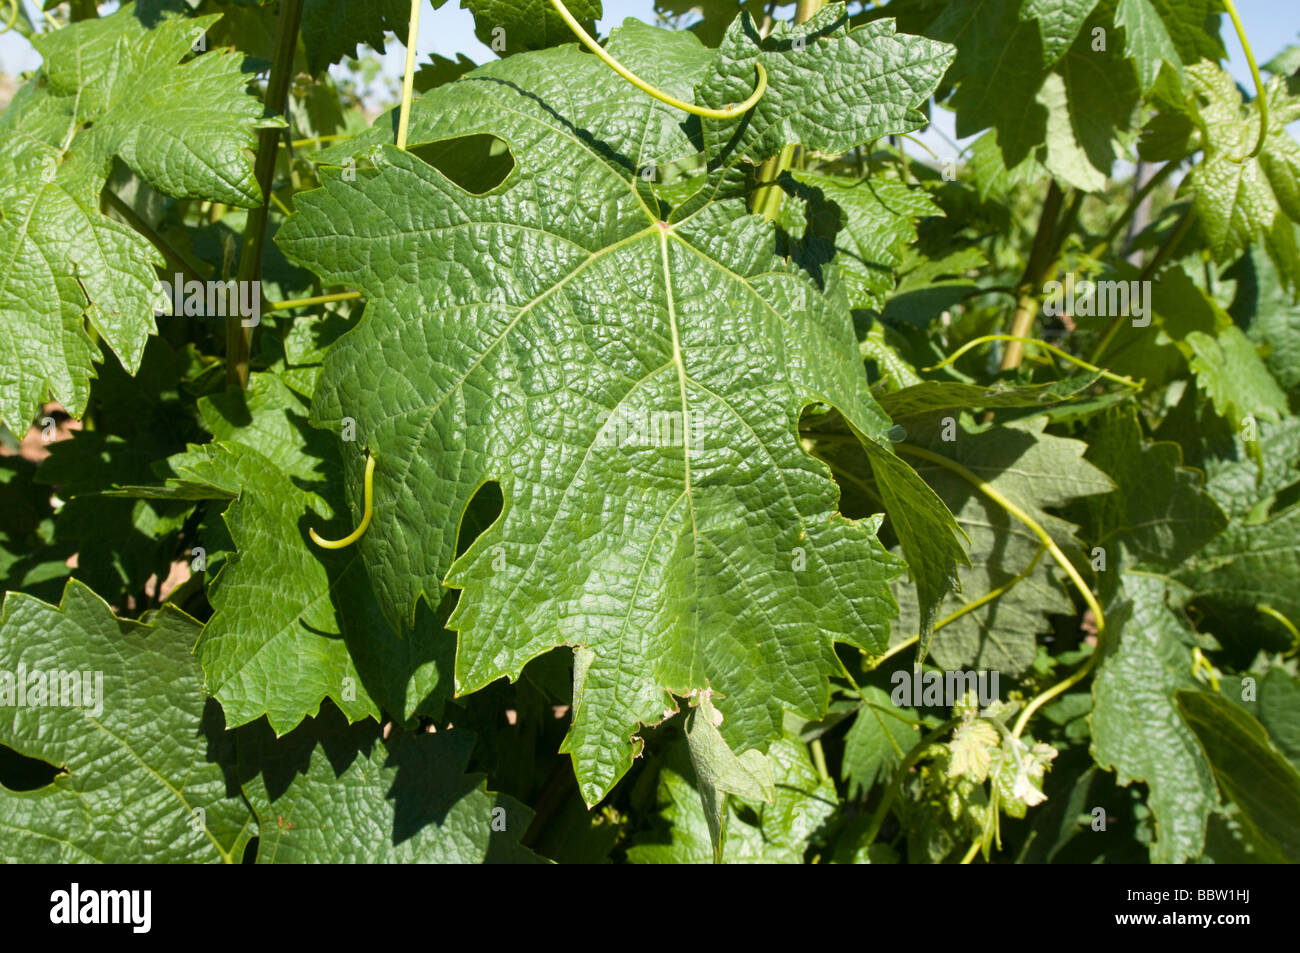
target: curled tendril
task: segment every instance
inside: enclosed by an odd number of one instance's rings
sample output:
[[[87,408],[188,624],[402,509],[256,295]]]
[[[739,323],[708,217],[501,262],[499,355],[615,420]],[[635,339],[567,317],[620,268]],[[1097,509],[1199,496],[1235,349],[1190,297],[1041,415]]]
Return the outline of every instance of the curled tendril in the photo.
[[[314,528],[309,530],[310,539],[318,546],[325,549],[336,550],[345,548],[357,542],[366,532],[371,522],[373,514],[373,481],[375,466],[375,458],[373,454],[368,456],[364,480],[364,492],[363,513],[361,522],[353,532],[343,539],[335,541],[325,540],[318,534]]]
[[[660,90],[638,77],[603,49],[573,16],[561,0],[551,0],[552,5],[579,40],[624,79],[654,98],[671,106],[697,116],[722,120],[735,118],[749,111],[763,96],[767,89],[767,72],[761,63],[756,63],[757,83],[754,92],[742,103],[722,109],[711,109],[684,102]]]
[[[2,0],[8,9],[8,15],[5,23],[0,28],[0,36],[13,29],[17,22],[19,14],[18,0]]]

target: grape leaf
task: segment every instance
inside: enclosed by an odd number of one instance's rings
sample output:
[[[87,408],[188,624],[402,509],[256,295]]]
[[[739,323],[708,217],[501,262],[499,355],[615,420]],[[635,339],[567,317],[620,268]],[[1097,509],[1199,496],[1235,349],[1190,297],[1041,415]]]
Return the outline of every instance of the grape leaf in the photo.
[[[1244,519],[1234,519],[1225,531],[1182,565],[1173,575],[1196,594],[1197,603],[1213,607],[1229,617],[1254,619],[1258,605],[1270,606],[1291,619],[1300,619],[1300,549],[1295,545],[1300,533],[1300,504],[1293,504],[1257,523]]]
[[[1277,424],[1263,423],[1258,426],[1258,461],[1237,434],[1234,438],[1235,453],[1232,458],[1212,458],[1206,462],[1207,476],[1206,488],[1226,513],[1233,518],[1244,517],[1261,502],[1269,502],[1271,497],[1300,478],[1300,418],[1289,416]]]
[[[1201,743],[1223,794],[1241,808],[1241,818],[1253,835],[1255,842],[1267,845],[1275,855],[1271,862],[1298,862],[1300,856],[1300,772],[1279,753],[1258,721],[1239,706],[1224,698],[1204,691],[1182,690],[1175,695],[1179,711]]]
[[[480,41],[502,56],[549,47],[573,41],[574,35],[549,0],[461,0],[461,6],[472,13],[475,23],[475,34]],[[566,0],[566,7],[590,35],[595,33],[595,21],[603,16],[601,0]]]
[[[1045,163],[1053,173],[1082,189],[1100,189],[1115,157],[1114,137],[1127,130],[1139,93],[1133,67],[1115,49],[1094,49],[1090,26],[1106,22],[1106,4],[1086,15],[1082,28],[1073,21],[1084,5],[1082,1],[1049,9],[1047,3],[1021,12],[1021,0],[959,0],[948,5],[926,33],[957,45],[958,55],[945,81],[958,87],[950,103],[957,112],[957,135],[968,136],[990,127],[995,129],[1004,167],[1014,169],[1031,156]],[[1055,31],[1048,40],[1040,39],[1040,32]],[[1034,13],[1042,13],[1047,19],[1032,20]]]
[[[394,32],[404,42],[407,35],[411,4],[406,0],[369,0],[359,3],[349,0],[306,0],[303,9],[300,32],[309,70],[318,74],[332,64],[356,57],[358,45],[363,43],[384,54],[387,33]],[[433,0],[433,9],[438,9],[447,0]]]
[[[1177,690],[1199,687],[1192,676],[1192,650],[1197,640],[1177,609],[1170,605],[1170,582],[1158,576],[1121,571],[1117,588],[1107,608],[1106,654],[1093,682],[1094,709],[1090,717],[1093,757],[1101,767],[1114,769],[1121,786],[1144,780],[1150,790],[1148,802],[1155,817],[1157,836],[1150,849],[1153,862],[1178,863],[1198,858],[1205,843],[1206,818],[1219,802],[1210,769],[1194,734],[1180,716],[1174,700]]]
[[[1162,66],[1167,63],[1177,71],[1203,58],[1217,61],[1226,55],[1217,33],[1218,7],[1209,0],[1119,0],[1115,14],[1115,25],[1125,30],[1125,51],[1136,66],[1142,91],[1146,93],[1154,86]]]
[[[1259,357],[1254,344],[1234,324],[1213,337],[1199,331],[1190,332],[1184,339],[1194,355],[1189,365],[1197,379],[1197,383],[1211,399],[1217,412],[1232,425],[1239,427],[1247,416],[1277,422],[1287,411],[1287,398]]]
[[[884,780],[920,738],[916,713],[912,708],[901,708],[893,703],[889,693],[875,686],[863,685],[862,689],[864,702],[845,736],[841,775],[849,784],[849,798],[854,799],[868,792],[878,780]]]
[[[809,148],[843,148],[909,125],[946,64],[948,50],[932,41],[893,34],[892,22],[850,33],[831,10],[805,26],[809,44],[757,43],[737,24],[696,97],[716,107],[748,96],[759,57],[773,83],[751,117],[678,125],[671,145],[708,154],[714,169],[689,206],[665,210],[638,171],[663,157],[639,153],[646,136],[662,152],[665,108],[572,46],[520,55],[487,65],[423,97],[411,112],[412,144],[490,133],[508,143],[516,164],[504,184],[472,197],[411,154],[373,146],[352,181],[326,167],[321,190],[303,195],[276,240],[289,257],[332,283],[358,287],[370,302],[361,323],[331,349],[313,406],[313,420],[330,427],[348,415],[377,456],[374,521],[360,545],[385,612],[405,627],[421,593],[436,601],[442,583],[464,590],[450,625],[459,632],[457,692],[474,691],[560,643],[577,646],[573,720],[567,740],[587,803],[596,803],[632,763],[637,724],[658,722],[675,694],[711,687],[726,699],[722,734],[733,750],[762,749],[779,730],[783,706],[814,716],[826,707],[834,638],[881,646],[892,609],[886,583],[899,567],[874,538],[876,523],[835,517],[836,486],[795,441],[799,410],[814,401],[836,406],[864,434],[880,434],[890,425],[870,396],[843,300],[776,255],[774,229],[748,213],[744,194],[724,190],[742,161],[758,162],[798,135]],[[501,517],[451,566],[460,514],[480,485],[498,481],[506,504]],[[348,463],[356,487],[359,460]]]
[[[1265,362],[1269,372],[1282,388],[1290,393],[1300,386],[1300,305],[1288,290],[1284,276],[1274,262],[1258,248],[1252,248],[1236,263],[1224,272],[1225,279],[1238,281],[1229,313],[1244,326],[1251,340],[1265,349]]]
[[[1259,114],[1256,104],[1245,105],[1233,78],[1213,63],[1204,60],[1186,69],[1188,81],[1181,101],[1161,105],[1189,116],[1198,126],[1204,157],[1188,174],[1186,186],[1195,190],[1194,204],[1202,232],[1217,262],[1226,262],[1262,237],[1272,234],[1284,217],[1300,222],[1300,147],[1286,129],[1300,114],[1300,98],[1290,94],[1281,78],[1272,78],[1264,90],[1269,102],[1269,122],[1262,150],[1258,156],[1250,157],[1259,137]]]
[[[1040,31],[1045,66],[1054,65],[1072,45],[1082,26],[1099,0],[1022,0],[1019,13],[1020,19],[1025,21],[1036,20]]]
[[[735,798],[728,801],[726,828],[727,836],[722,862],[803,864],[810,836],[835,812],[836,798],[833,782],[819,777],[810,760],[805,744],[788,735],[772,743],[768,754],[776,784],[772,804]],[[690,779],[690,763],[679,745],[670,750],[660,770],[658,794],[661,829],[638,837],[627,853],[631,863],[714,863],[709,827],[698,794]]]
[[[720,723],[721,717],[711,703],[710,692],[700,693],[697,704],[686,719],[685,732],[695,777],[709,830],[715,863],[721,863],[724,851],[726,798],[729,793],[744,798],[773,802],[775,789],[770,758],[751,748],[738,756],[728,747],[717,728],[715,721]]]
[[[464,774],[475,739],[466,731],[412,734],[400,732],[381,744],[379,726],[370,720],[353,726],[331,705],[320,714],[279,740],[261,723],[240,730],[237,740],[239,777],[258,824],[258,863],[535,863],[541,859],[519,844],[533,813],[513,798],[487,791],[481,774]]]
[[[119,12],[32,37],[46,64],[40,77],[23,87],[0,121],[0,247],[0,346],[0,421],[22,426],[49,391],[75,417],[84,412],[98,351],[84,324],[85,317],[130,373],[138,369],[159,301],[154,266],[163,264],[163,258],[136,232],[99,213],[100,195],[115,156],[159,190],[175,197],[201,197],[249,207],[262,201],[249,158],[264,108],[247,92],[242,56],[218,49],[182,63],[196,37],[215,17],[163,21],[151,29],[144,27],[128,3]]]
[[[1227,518],[1203,486],[1203,475],[1182,465],[1182,451],[1177,443],[1151,443],[1143,439],[1136,410],[1130,407],[1095,418],[1086,432],[1088,447],[1084,458],[1108,475],[1118,487],[1115,493],[1087,498],[1081,505],[1098,546],[1105,548],[1120,545],[1135,558],[1134,566],[1174,568],[1226,527]]]
[[[1041,543],[1029,528],[958,475],[920,458],[914,460],[918,472],[945,502],[970,540],[971,567],[959,569],[962,596],[952,595],[940,606],[939,617],[950,616],[999,587],[1012,586],[997,598],[963,614],[935,632],[931,650],[935,663],[945,669],[980,668],[1015,675],[1027,669],[1035,659],[1035,635],[1048,629],[1048,614],[1072,614],[1072,604],[1062,588],[1063,577],[1050,558],[1040,554]],[[1114,484],[1099,470],[1082,458],[1085,444],[1043,433],[1046,417],[1025,418],[975,435],[956,427],[952,442],[941,439],[945,424],[935,416],[900,418],[910,441],[949,458],[971,470],[1040,523],[1077,567],[1083,563],[1073,524],[1046,512],[1047,507],[1060,507],[1080,497],[1111,492]],[[892,642],[901,641],[919,632],[916,602],[905,586],[894,585],[901,612]]]
[[[1019,385],[997,382],[986,386],[954,381],[929,380],[879,396],[881,407],[893,418],[954,411],[958,412],[978,408],[1019,408],[1038,407],[1067,401],[1082,395],[1096,384],[1100,377],[1092,373],[1082,373],[1078,375],[1044,383]]]
[[[220,700],[232,728],[266,716],[277,735],[286,733],[317,711],[328,697],[353,721],[380,715],[380,706],[403,723],[420,714],[437,713],[450,691],[452,641],[442,626],[450,607],[436,613],[421,605],[414,630],[401,640],[386,623],[374,599],[366,571],[355,551],[329,552],[311,545],[305,536],[308,524],[325,531],[328,518],[341,509],[341,467],[335,441],[306,425],[307,408],[277,377],[254,374],[248,389],[201,400],[198,406],[216,440],[171,458],[171,490],[185,497],[232,500],[223,517],[237,550],[209,583],[209,598],[215,610],[195,648],[204,670],[208,691]]]
[[[917,219],[944,214],[925,190],[883,177],[854,179],[811,172],[796,171],[792,174],[795,181],[817,192],[821,200],[832,203],[832,221],[827,224],[825,237],[836,250],[836,259],[846,283],[847,293],[852,307],[878,309],[884,307],[886,294],[894,289],[894,271],[903,260],[906,247],[917,240]]]
[[[201,692],[201,671],[190,651],[199,631],[199,623],[169,606],[145,624],[115,618],[107,604],[81,583],[69,579],[58,608],[21,593],[6,594],[0,620],[0,742],[18,752],[62,768],[52,785],[19,794],[0,787],[0,858],[12,863],[126,863],[145,857],[157,863],[238,862],[253,829],[253,819],[241,798],[229,797],[222,766],[212,759],[210,748],[222,729],[220,709]],[[61,693],[77,681],[85,692],[95,685],[93,704],[86,694],[59,696],[67,707],[40,707],[31,693],[39,672],[41,684]],[[28,686],[24,705],[16,696],[15,680],[25,673]],[[66,680],[63,673],[81,673],[80,680]]]
[[[654,8],[657,16],[664,20],[671,20],[691,14],[700,14],[700,19],[688,27],[709,47],[718,47],[728,28],[742,11],[747,12],[757,20],[761,20],[767,8],[767,0],[655,0]]]

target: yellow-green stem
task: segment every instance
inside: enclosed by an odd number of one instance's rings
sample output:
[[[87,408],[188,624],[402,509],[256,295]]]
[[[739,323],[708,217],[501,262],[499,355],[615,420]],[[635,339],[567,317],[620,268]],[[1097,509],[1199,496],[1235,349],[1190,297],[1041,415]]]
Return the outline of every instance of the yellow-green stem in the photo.
[[[968,613],[1000,597],[1029,575],[1037,565],[1046,548],[1040,546],[1034,557],[1025,569],[1010,580],[969,603],[965,604],[955,612],[935,624],[933,631],[937,631]],[[892,647],[883,655],[873,661],[868,670],[875,670],[887,660],[909,646],[916,644],[920,638],[919,634]]]
[[[1126,376],[1120,376],[1074,356],[1053,345],[1031,338],[1002,334],[992,334],[976,338],[964,345],[940,363],[923,369],[927,372],[935,371],[951,364],[974,348],[993,341],[1012,341],[1046,350],[1064,360],[1103,377],[1126,386],[1141,389],[1141,384]]]
[[[767,87],[767,73],[762,63],[756,63],[757,82],[756,87],[750,97],[740,104],[721,109],[704,108],[683,101],[660,90],[634,74],[620,62],[605,51],[570,12],[561,0],[550,0],[552,5],[580,41],[620,76],[652,97],[673,107],[697,116],[722,120],[732,119],[742,115],[754,106],[763,96]]]
[[[370,524],[373,516],[373,482],[375,467],[375,458],[373,454],[368,457],[364,478],[363,501],[363,513],[361,521],[355,530],[345,538],[335,541],[326,540],[319,535],[314,528],[309,529],[309,535],[312,541],[321,548],[333,550],[343,549],[357,542],[364,535]]]
[[[299,299],[294,299],[271,303],[269,306],[270,310],[290,310],[303,307],[310,307],[321,304],[357,299],[362,297],[362,293],[355,291],[350,291]]]
[[[1260,120],[1260,132],[1253,150],[1249,153],[1248,158],[1254,158],[1261,152],[1268,130],[1268,106],[1264,87],[1254,55],[1233,0],[1223,0],[1223,4],[1231,19],[1248,62],[1256,90],[1256,98],[1259,106]]]
[[[407,143],[410,112],[413,95],[413,84],[421,4],[424,0],[411,0],[411,9],[406,50],[406,58],[396,143],[397,149],[405,151]]]

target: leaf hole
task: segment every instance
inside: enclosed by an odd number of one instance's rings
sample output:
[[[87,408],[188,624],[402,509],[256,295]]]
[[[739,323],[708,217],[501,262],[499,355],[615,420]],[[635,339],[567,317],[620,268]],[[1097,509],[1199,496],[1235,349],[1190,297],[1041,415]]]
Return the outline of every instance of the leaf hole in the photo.
[[[408,150],[412,155],[436,169],[460,188],[473,195],[484,195],[499,187],[515,167],[515,160],[506,142],[489,134],[475,134],[439,141],[415,145]]]
[[[22,792],[36,790],[48,786],[60,772],[59,769],[43,761],[27,757],[0,744],[0,786],[14,792]]]
[[[503,497],[500,485],[497,481],[489,481],[480,486],[466,508],[461,520],[457,542],[456,553],[458,558],[497,520],[503,510]]]

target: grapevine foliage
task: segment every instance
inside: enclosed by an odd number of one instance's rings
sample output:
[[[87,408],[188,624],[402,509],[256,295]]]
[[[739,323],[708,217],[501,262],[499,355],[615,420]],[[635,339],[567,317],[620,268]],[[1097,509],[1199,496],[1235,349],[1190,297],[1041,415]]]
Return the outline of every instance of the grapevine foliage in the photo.
[[[1282,50],[1248,89],[1226,72],[1219,3],[1208,0],[987,0],[800,3],[794,23],[742,0],[654,3],[659,23],[607,24],[599,0],[566,4],[623,72],[585,49],[551,0],[460,0],[494,60],[434,56],[413,67],[413,100],[376,113],[344,63],[408,36],[407,0],[147,0],[14,22],[42,59],[0,115],[0,860],[25,862],[597,862],[1294,861],[1300,859],[1300,547],[1300,144],[1300,52]],[[946,108],[970,146],[930,158],[905,143]]]

